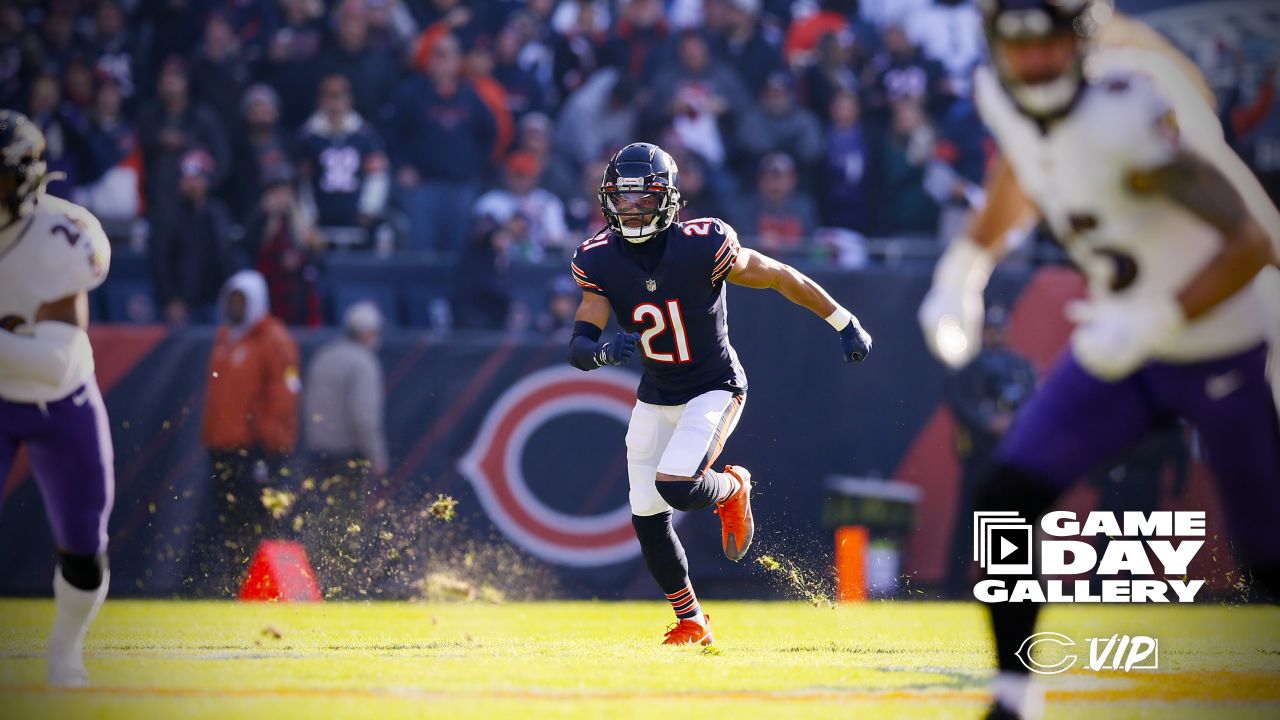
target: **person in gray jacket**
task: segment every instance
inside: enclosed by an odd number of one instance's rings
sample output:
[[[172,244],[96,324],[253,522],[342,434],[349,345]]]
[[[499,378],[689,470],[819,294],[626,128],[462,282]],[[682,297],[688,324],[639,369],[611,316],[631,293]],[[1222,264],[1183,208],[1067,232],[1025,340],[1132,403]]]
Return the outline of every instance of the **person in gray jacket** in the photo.
[[[351,596],[356,589],[352,573],[362,557],[365,532],[360,524],[372,488],[370,483],[387,473],[388,459],[383,419],[385,394],[382,369],[376,354],[383,321],[377,306],[369,300],[353,304],[344,315],[344,335],[319,348],[307,367],[303,408],[305,439],[310,471],[303,483],[303,500],[308,509],[304,516],[302,531],[326,596]]]

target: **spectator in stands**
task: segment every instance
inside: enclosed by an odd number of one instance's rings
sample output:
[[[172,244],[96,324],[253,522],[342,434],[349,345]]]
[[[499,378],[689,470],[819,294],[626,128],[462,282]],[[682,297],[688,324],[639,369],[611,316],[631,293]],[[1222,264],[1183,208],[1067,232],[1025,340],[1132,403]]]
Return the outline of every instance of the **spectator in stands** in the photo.
[[[527,152],[515,152],[506,161],[503,174],[503,186],[486,192],[476,201],[474,216],[491,218],[501,225],[511,227],[516,220],[524,231],[513,236],[515,254],[536,262],[548,255],[565,254],[575,245],[570,242],[565,221],[563,204],[554,194],[538,185],[542,167],[537,157]]]
[[[669,49],[669,29],[663,17],[663,7],[660,0],[623,0],[620,4],[620,17],[611,34],[601,51],[601,64],[617,68],[624,77],[640,86],[644,86],[666,60]]]
[[[883,36],[883,50],[874,57],[867,70],[869,78],[865,100],[868,112],[887,124],[894,103],[906,99],[915,99],[923,102],[930,113],[940,117],[954,97],[954,89],[947,76],[945,68],[937,61],[926,57],[914,46],[902,26],[893,25],[887,28]]]
[[[298,201],[294,186],[294,173],[287,161],[266,168],[260,206],[245,227],[245,250],[251,263],[265,278],[270,291],[271,306],[278,317],[289,325],[318,326],[322,320],[320,292],[320,260],[324,247],[323,238]]]
[[[745,112],[739,124],[739,142],[744,151],[744,156],[754,160],[772,153],[786,153],[807,180],[822,158],[824,146],[822,125],[813,113],[796,102],[793,79],[785,73],[776,73],[767,80],[758,110]],[[807,187],[811,180],[802,184]]]
[[[281,0],[235,0],[231,2],[219,3],[229,20],[246,60],[254,66],[259,66],[268,59],[270,42],[276,30],[280,29],[284,21],[282,14],[284,10]],[[199,18],[198,13],[188,13]]]
[[[994,463],[996,447],[1011,423],[1015,412],[1028,399],[1035,387],[1036,373],[1030,362],[1006,345],[1008,314],[1002,306],[992,306],[987,310],[981,353],[973,362],[947,377],[944,394],[955,422],[955,448],[963,468],[957,495],[946,569],[945,586],[947,595],[954,598],[967,597],[972,587],[970,580],[973,529],[972,522],[973,499],[979,482],[987,475]]]
[[[736,74],[726,66],[714,60],[707,40],[698,30],[685,30],[678,36],[676,46],[676,62],[667,70],[658,74],[653,85],[663,90],[658,97],[671,98],[667,102],[655,105],[653,109],[661,117],[662,125],[670,127],[678,139],[678,144],[698,156],[716,172],[723,167],[729,154],[733,152],[736,112],[750,105],[750,100]]]
[[[241,110],[243,97],[250,83],[250,68],[231,25],[222,13],[211,13],[205,23],[203,33],[203,41],[196,51],[191,67],[191,96],[198,102],[207,105],[217,116],[223,128],[239,129],[242,122]]]
[[[573,158],[580,166],[593,161],[603,155],[610,155],[634,139],[638,120],[638,108],[633,102],[637,87],[614,68],[603,68],[592,75],[565,103],[558,118],[555,136],[556,147]]]
[[[817,212],[810,198],[796,191],[797,183],[795,162],[786,153],[772,153],[763,158],[759,166],[757,192],[749,198],[747,205],[740,213],[740,220],[735,224],[744,244],[775,255],[793,255],[804,251],[817,222]]]
[[[293,451],[297,436],[297,396],[301,389],[296,343],[283,323],[270,314],[266,281],[256,272],[247,269],[232,276],[225,285],[219,302],[223,320],[217,332],[209,364],[201,439],[210,456],[212,469],[210,494],[216,518],[202,535],[210,540],[211,566],[205,569],[215,587],[232,595],[260,540],[274,536],[277,523],[264,504],[263,491],[288,482],[284,471],[287,455]]]
[[[576,311],[581,299],[582,291],[572,277],[565,275],[557,278],[550,284],[546,307],[536,320],[535,327],[539,334],[553,342],[568,341],[571,337]]]
[[[97,85],[94,106],[88,122],[85,140],[87,149],[86,178],[76,194],[76,202],[85,206],[104,222],[134,220],[140,211],[139,185],[141,160],[135,128],[122,112],[123,97],[120,86],[113,75],[101,74]]]
[[[368,12],[370,44],[375,47],[387,48],[394,56],[399,57],[418,34],[418,26],[412,15],[401,0],[364,0]]]
[[[336,10],[334,42],[325,50],[322,60],[325,76],[340,73],[347,77],[353,96],[354,110],[366,119],[376,118],[393,92],[400,69],[391,48],[371,42],[370,32],[370,11],[363,0],[343,0]]]
[[[571,240],[575,244],[583,242],[606,227],[606,222],[597,196],[608,161],[608,156],[586,163],[580,173],[578,191],[570,196],[565,204],[568,229]],[[682,174],[681,181],[683,187],[685,180]]]
[[[362,533],[347,532],[352,523],[359,524],[373,489],[369,482],[384,477],[389,467],[384,423],[385,389],[382,369],[377,355],[383,320],[376,304],[368,300],[352,304],[343,315],[343,335],[318,349],[308,365],[304,378],[303,412],[309,483],[304,483],[301,500],[305,509],[303,534],[326,597],[336,588],[339,596],[352,597],[356,589],[347,586],[357,562],[364,560]]]
[[[390,106],[387,139],[396,169],[401,205],[410,219],[409,248],[415,251],[433,250],[446,254],[457,254],[467,236],[470,217],[466,209],[472,206],[491,154],[496,132],[495,118],[474,90],[460,78],[460,49],[457,39],[446,34],[433,45],[425,74],[412,76],[399,88]]]
[[[41,129],[46,141],[45,157],[49,173],[62,173],[66,178],[52,181],[47,185],[48,193],[68,199],[79,180],[78,160],[86,154],[83,135],[84,119],[77,109],[68,103],[63,102],[59,79],[54,75],[46,73],[37,77],[33,86],[27,112],[28,117]]]
[[[187,151],[181,160],[180,201],[174,205],[151,208],[150,214],[151,229],[148,248],[156,305],[170,324],[211,323],[215,318],[215,305],[224,282],[234,269],[231,242],[231,219],[229,211],[218,198],[210,196],[210,182],[214,174],[213,158],[202,149]]]
[[[514,139],[515,130],[513,117],[506,89],[493,75],[494,59],[491,49],[486,42],[478,42],[465,52],[463,66],[463,73],[466,81],[482,100],[494,119],[496,132],[491,149],[491,158],[496,165],[506,156]]]
[[[557,33],[553,41],[553,85],[556,96],[563,99],[574,93],[601,64],[601,50],[608,35],[609,21],[608,5],[602,0],[575,0],[559,4],[551,22]]]
[[[508,110],[517,122],[527,114],[533,112],[543,113],[548,109],[548,99],[542,84],[533,72],[520,64],[520,56],[524,45],[523,38],[515,23],[510,23],[497,34],[494,41],[492,76],[501,83],[505,91]]]
[[[185,62],[176,57],[167,60],[161,70],[158,82],[158,98],[139,115],[138,132],[144,163],[144,196],[149,207],[171,206],[177,203],[180,173],[180,160],[187,151],[199,147],[209,152],[214,162],[213,188],[219,187],[230,166],[231,157],[227,137],[216,115],[205,106],[191,102],[188,96],[188,80]]]
[[[578,175],[572,160],[563,153],[553,153],[553,127],[549,118],[541,113],[528,113],[520,120],[517,130],[516,151],[530,153],[538,160],[541,167],[540,185],[554,193],[564,201],[576,196],[579,189]]]
[[[924,56],[942,64],[951,82],[954,95],[968,95],[972,72],[983,59],[985,44],[982,16],[975,4],[969,0],[934,0],[905,18],[905,30],[912,43],[921,49]]]
[[[818,11],[796,20],[788,25],[783,48],[785,59],[792,68],[811,63],[821,38],[828,34],[848,32],[852,29],[851,19],[856,15],[857,0],[820,0]]]
[[[993,146],[973,103],[967,98],[953,103],[940,123],[934,155],[927,168],[925,180],[926,188],[940,208],[937,236],[940,241],[946,242],[964,232],[973,210],[985,204],[985,196],[982,185]]]
[[[134,64],[138,49],[129,33],[123,8],[118,0],[101,0],[97,4],[92,31],[87,39],[97,71],[111,76],[118,83],[121,95],[126,101],[131,100],[136,90],[136,73]]]
[[[547,95],[552,91],[551,74],[553,70],[553,46],[556,32],[551,28],[551,18],[556,8],[557,0],[527,0],[521,9],[511,11],[506,17],[506,27],[515,31],[519,39],[518,63],[535,75]],[[501,18],[502,11],[498,10],[495,17]]]
[[[305,124],[296,143],[297,156],[304,201],[309,206],[308,211],[322,228],[367,228],[382,218],[390,186],[388,166],[381,139],[371,125],[352,108],[352,93],[347,77],[332,73],[321,82],[317,110]]]
[[[62,75],[63,101],[67,113],[74,116],[81,125],[91,113],[95,97],[95,84],[93,67],[86,56],[76,56],[70,60]]]
[[[686,206],[680,210],[679,219],[686,220],[702,217],[726,217],[726,207],[722,199],[708,181],[708,168],[697,156],[679,157],[676,161],[680,171],[680,179],[681,198]],[[597,178],[597,188],[599,183]]]
[[[806,69],[802,77],[802,95],[805,105],[816,113],[824,116],[828,115],[835,95],[843,91],[857,91],[859,87],[859,73],[860,64],[854,57],[854,35],[850,32],[826,34],[820,41],[817,50],[817,61]]]
[[[261,83],[250,86],[242,100],[242,122],[234,143],[233,168],[226,196],[237,220],[243,223],[253,211],[262,197],[265,173],[279,165],[290,162],[290,143],[281,128],[280,117],[281,99],[270,85]]]
[[[820,194],[823,226],[850,229],[864,234],[870,231],[872,224],[871,214],[867,196],[867,169],[871,152],[870,145],[871,140],[862,123],[860,105],[856,91],[842,90],[835,95],[831,102],[829,114],[830,125],[827,134],[825,171]]]
[[[260,76],[276,90],[280,97],[280,121],[285,130],[290,133],[297,129],[305,119],[323,70],[319,61],[324,41],[325,29],[321,17],[325,8],[322,0],[278,0],[283,12],[283,24],[271,34],[267,42],[265,63],[259,70]]]
[[[21,106],[26,99],[25,95],[40,66],[42,51],[38,34],[29,27],[22,6],[17,3],[0,3],[0,47],[6,48],[6,60],[0,63],[0,107],[12,108]]]
[[[889,235],[898,234],[934,237],[937,230],[938,205],[925,188],[925,171],[934,156],[935,135],[918,100],[906,99],[894,103],[892,126],[886,142],[882,142],[878,150],[879,156],[872,179],[872,185],[876,190],[877,225],[879,233]]]
[[[53,0],[46,4],[40,30],[42,53],[41,67],[44,72],[56,75],[62,75],[71,60],[81,54],[80,42],[76,32],[76,4],[71,0]]]
[[[725,25],[715,44],[716,55],[723,60],[738,74],[750,97],[759,97],[769,76],[774,73],[784,71],[780,42],[775,33],[766,33],[760,22],[761,0],[711,0],[726,6],[724,10]]]
[[[451,303],[454,315],[454,326],[461,330],[504,330],[512,316],[512,297],[510,271],[511,257],[518,239],[524,232],[521,218],[515,214],[504,224],[491,217],[478,216],[472,224],[470,240],[459,261]]]

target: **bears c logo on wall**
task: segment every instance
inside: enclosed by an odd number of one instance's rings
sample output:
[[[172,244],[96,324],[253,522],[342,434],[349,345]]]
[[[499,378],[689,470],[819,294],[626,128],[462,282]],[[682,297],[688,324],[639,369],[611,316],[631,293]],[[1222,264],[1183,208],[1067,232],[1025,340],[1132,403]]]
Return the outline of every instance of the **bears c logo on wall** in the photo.
[[[628,504],[602,514],[587,516],[568,515],[549,506],[532,493],[523,475],[522,460],[528,438],[542,425],[559,416],[574,413],[598,413],[628,424],[639,376],[606,367],[587,374],[573,368],[550,368],[528,375],[504,392],[490,408],[472,445],[457,465],[476,491],[486,514],[508,538],[539,558],[561,565],[580,567],[600,566],[631,559],[640,552],[631,523],[631,510]]]

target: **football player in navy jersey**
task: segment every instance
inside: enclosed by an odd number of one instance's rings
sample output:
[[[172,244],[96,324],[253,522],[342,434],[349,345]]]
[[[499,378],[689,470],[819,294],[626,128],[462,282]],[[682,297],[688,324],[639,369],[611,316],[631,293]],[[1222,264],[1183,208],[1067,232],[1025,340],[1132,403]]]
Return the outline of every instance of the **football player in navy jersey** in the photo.
[[[714,638],[690,583],[685,554],[672,525],[672,508],[688,511],[714,506],[721,519],[723,551],[734,562],[744,557],[752,541],[751,475],[744,467],[729,465],[720,473],[711,468],[739,418],[746,397],[747,379],[728,337],[725,283],[772,289],[823,318],[838,332],[846,362],[862,362],[873,343],[852,313],[840,306],[819,285],[789,266],[740,245],[735,230],[717,217],[676,221],[681,206],[677,165],[667,152],[649,143],[632,143],[616,153],[607,166],[598,195],[607,227],[578,247],[571,263],[572,274],[585,293],[576,314],[569,363],[582,370],[624,364],[640,348],[644,369],[626,438],[631,507],[634,525],[646,563],[676,613],[677,623],[667,632],[664,644],[710,644]],[[612,311],[625,330],[606,340],[600,339]]]

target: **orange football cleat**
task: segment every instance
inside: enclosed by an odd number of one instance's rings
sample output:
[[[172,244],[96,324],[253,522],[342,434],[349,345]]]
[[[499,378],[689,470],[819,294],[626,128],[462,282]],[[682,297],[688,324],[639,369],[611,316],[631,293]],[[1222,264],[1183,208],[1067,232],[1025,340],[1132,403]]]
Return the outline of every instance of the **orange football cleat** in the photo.
[[[687,644],[710,645],[714,642],[710,627],[710,621],[709,616],[704,616],[706,620],[706,625],[702,625],[692,619],[679,619],[677,623],[669,628],[665,635],[662,645],[682,645]]]
[[[720,517],[722,526],[722,545],[725,556],[732,561],[739,561],[746,555],[753,539],[754,531],[754,524],[750,500],[752,488],[751,474],[747,469],[739,466],[728,465],[724,470],[740,480],[741,485],[737,492],[724,501],[718,503],[714,511]]]

